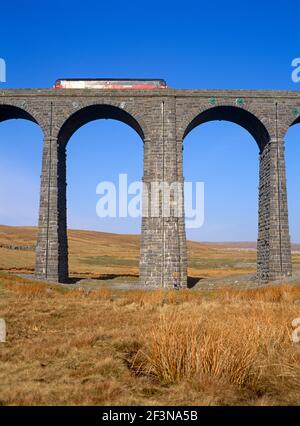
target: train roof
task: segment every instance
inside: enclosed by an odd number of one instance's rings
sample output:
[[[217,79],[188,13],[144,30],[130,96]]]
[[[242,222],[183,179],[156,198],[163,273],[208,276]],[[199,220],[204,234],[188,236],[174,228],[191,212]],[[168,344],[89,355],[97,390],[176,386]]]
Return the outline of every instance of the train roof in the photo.
[[[161,81],[165,82],[165,80],[164,79],[156,78],[147,79],[145,78],[59,78],[55,81],[63,80],[74,81]]]

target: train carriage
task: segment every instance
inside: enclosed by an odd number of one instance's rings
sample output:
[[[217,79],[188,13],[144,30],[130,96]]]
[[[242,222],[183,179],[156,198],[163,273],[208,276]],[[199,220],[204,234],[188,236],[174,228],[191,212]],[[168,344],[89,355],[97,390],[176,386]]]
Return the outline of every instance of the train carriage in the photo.
[[[137,89],[141,90],[166,88],[167,86],[165,80],[161,79],[58,79],[55,83],[53,87],[57,89],[110,89]]]

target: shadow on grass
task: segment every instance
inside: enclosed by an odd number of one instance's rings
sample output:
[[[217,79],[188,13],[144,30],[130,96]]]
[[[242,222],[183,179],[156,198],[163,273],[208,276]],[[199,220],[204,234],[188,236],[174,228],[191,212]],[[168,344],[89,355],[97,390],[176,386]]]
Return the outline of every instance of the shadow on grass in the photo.
[[[99,281],[104,280],[113,280],[119,278],[126,278],[130,279],[135,278],[139,278],[139,274],[101,274],[97,276],[86,277],[80,276],[82,277],[69,277],[68,281],[65,283],[70,284],[75,284],[83,280],[95,280]]]
[[[82,276],[72,277],[70,277],[66,283],[69,284],[76,284],[83,280],[102,281],[111,280],[115,280],[119,278],[126,278],[134,281],[139,278],[139,274],[101,274],[97,276],[86,277]],[[194,277],[188,276],[187,281],[187,286],[188,288],[192,288],[196,286],[203,278],[204,277]]]
[[[198,284],[203,278],[204,277],[192,277],[188,276],[187,279],[187,286],[188,288],[192,288]]]

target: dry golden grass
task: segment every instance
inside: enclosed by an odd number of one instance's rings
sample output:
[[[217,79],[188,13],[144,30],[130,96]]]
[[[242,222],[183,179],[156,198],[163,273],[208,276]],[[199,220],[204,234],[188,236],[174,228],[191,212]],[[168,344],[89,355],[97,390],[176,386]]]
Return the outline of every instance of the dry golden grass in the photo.
[[[234,289],[230,287],[224,287],[217,290],[218,298],[225,301],[247,301],[252,302],[256,301],[263,302],[282,302],[282,303],[286,302],[293,303],[293,301],[300,299],[300,291],[298,286],[292,286],[285,284],[275,286],[271,285],[260,288],[255,288],[243,290],[236,288]]]
[[[280,310],[270,307],[256,305],[250,307],[242,312],[237,311],[233,305],[233,313],[226,313],[225,320],[218,312],[205,309],[194,308],[189,317],[183,317],[181,309],[176,309],[163,315],[152,330],[144,348],[139,350],[132,361],[132,367],[139,374],[143,374],[155,377],[163,384],[172,384],[184,379],[207,376],[226,381],[242,388],[246,388],[258,394],[270,391],[274,392],[283,386],[287,389],[300,390],[300,352],[292,347],[289,335],[290,317],[284,318]],[[255,319],[255,325],[250,321]]]
[[[300,287],[285,286],[253,290],[220,290],[206,294],[192,290],[172,291],[123,291],[100,289],[91,291],[68,288],[25,280],[2,273],[0,277],[0,317],[6,319],[8,335],[6,344],[0,344],[0,405],[91,404],[130,405],[139,404],[236,405],[240,404],[259,405],[300,404],[300,346],[291,341],[292,319],[300,317],[300,306],[294,303],[300,296]]]

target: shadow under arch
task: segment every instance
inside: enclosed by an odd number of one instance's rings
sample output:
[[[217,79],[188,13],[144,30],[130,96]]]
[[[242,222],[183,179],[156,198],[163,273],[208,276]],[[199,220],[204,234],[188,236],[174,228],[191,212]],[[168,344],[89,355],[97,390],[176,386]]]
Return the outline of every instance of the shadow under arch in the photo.
[[[300,124],[300,115],[290,124],[289,128],[297,124]]]
[[[19,107],[13,105],[5,104],[1,104],[0,107],[0,122],[1,122],[12,119],[24,119],[33,122],[41,127],[37,121],[30,113],[23,109]]]
[[[261,152],[265,149],[264,148],[269,141],[270,137],[269,133],[266,128],[263,124],[255,115],[248,111],[242,108],[233,106],[216,106],[205,110],[197,115],[189,124],[184,132],[183,139],[190,133],[193,129],[201,124],[212,121],[227,121],[232,122],[239,125],[249,132],[255,140]]]
[[[58,140],[63,144],[61,145],[66,145],[71,137],[79,128],[92,121],[100,119],[112,119],[123,122],[128,125],[136,131],[144,142],[144,134],[143,130],[141,126],[138,122],[131,114],[119,107],[111,105],[105,104],[96,104],[84,107],[77,111],[73,114],[65,121],[60,130],[58,134]]]

